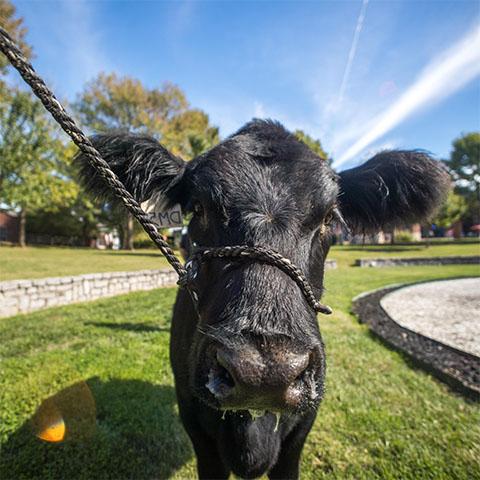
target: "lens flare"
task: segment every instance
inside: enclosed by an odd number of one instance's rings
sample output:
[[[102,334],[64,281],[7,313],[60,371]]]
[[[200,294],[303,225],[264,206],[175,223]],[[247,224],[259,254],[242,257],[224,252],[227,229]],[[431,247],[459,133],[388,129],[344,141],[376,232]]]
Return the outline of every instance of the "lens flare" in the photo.
[[[54,443],[63,441],[65,437],[66,431],[65,423],[62,418],[56,420],[47,426],[37,433],[38,438],[50,442]]]
[[[47,442],[56,443],[68,440],[81,440],[89,437],[94,434],[96,426],[96,410],[94,398],[88,385],[84,382],[79,382],[67,388],[44,400],[39,407],[32,418],[31,423],[34,434],[40,439]]]

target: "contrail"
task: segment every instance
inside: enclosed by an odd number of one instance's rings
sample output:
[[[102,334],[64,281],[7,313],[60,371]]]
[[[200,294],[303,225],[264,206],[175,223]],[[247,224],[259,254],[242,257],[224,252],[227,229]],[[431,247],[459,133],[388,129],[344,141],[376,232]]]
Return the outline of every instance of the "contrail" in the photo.
[[[386,133],[391,130],[411,115],[427,105],[441,100],[454,93],[480,74],[480,27],[471,31],[452,47],[439,56],[425,68],[418,78],[392,106],[385,112],[377,117],[372,123],[373,127],[358,140],[334,163],[335,168],[342,165]]]
[[[363,0],[359,16],[357,20],[356,26],[352,43],[349,53],[343,77],[338,96],[337,106],[341,104],[350,75],[351,68],[354,60],[361,31],[363,27],[366,11],[369,0]]]

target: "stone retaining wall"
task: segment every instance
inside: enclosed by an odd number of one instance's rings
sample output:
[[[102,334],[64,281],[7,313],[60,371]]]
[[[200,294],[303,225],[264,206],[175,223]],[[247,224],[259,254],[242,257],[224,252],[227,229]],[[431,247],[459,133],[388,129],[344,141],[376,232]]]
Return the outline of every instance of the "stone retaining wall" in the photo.
[[[177,275],[173,270],[164,269],[162,270],[147,270],[128,272],[112,272],[53,278],[47,278],[35,280],[19,280],[4,282],[0,282],[0,318],[50,307],[114,296],[140,290],[149,290],[162,287],[175,285],[177,281]],[[337,268],[336,260],[326,260],[325,269],[333,269]]]
[[[329,259],[325,261],[325,270],[334,269],[338,268],[337,267],[337,261],[334,259]]]
[[[149,290],[161,287],[176,285],[177,275],[173,270],[163,269],[161,270],[147,270],[128,272],[113,272],[54,278],[47,278],[35,280],[20,280],[4,282],[0,282],[0,317],[15,315],[19,313],[25,313],[44,308],[91,300],[123,294],[139,290]]]
[[[444,257],[421,257],[399,258],[373,258],[357,259],[355,262],[355,266],[366,267],[381,267],[404,266],[427,265],[440,265],[463,264],[475,264],[480,265],[480,256],[448,256]]]

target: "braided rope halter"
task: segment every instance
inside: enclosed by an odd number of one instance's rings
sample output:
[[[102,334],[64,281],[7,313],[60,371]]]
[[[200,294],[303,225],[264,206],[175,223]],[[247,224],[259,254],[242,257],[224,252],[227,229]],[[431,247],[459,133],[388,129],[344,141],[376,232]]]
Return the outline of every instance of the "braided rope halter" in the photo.
[[[25,56],[6,31],[0,27],[0,49],[52,116],[80,150],[85,154],[87,160],[129,212],[136,218],[152,240],[179,276],[178,284],[188,290],[195,304],[197,303],[197,297],[191,286],[201,264],[209,259],[218,258],[228,258],[234,260],[244,260],[248,259],[274,266],[281,270],[297,284],[311,308],[316,312],[327,314],[333,313],[331,308],[321,303],[316,298],[309,282],[300,269],[289,260],[277,252],[262,246],[227,246],[201,249],[194,252],[184,267],[172,249],[159,233],[157,227],[112,170],[89,139],[77,125],[42,79],[36,72]]]

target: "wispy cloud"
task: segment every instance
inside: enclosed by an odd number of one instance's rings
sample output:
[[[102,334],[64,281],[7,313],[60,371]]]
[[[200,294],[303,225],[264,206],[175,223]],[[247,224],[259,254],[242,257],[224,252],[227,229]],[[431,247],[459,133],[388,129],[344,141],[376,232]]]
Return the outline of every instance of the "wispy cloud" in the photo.
[[[372,145],[364,151],[364,155],[365,159],[371,158],[378,153],[386,150],[390,150],[394,149],[399,148],[402,143],[402,141],[398,139],[389,139],[383,142],[377,143]]]
[[[183,36],[188,30],[192,24],[194,19],[195,11],[197,5],[195,1],[191,0],[186,0],[179,2],[178,1],[173,4],[175,8],[173,12],[173,19],[168,23],[168,27],[174,34],[177,37]]]
[[[82,89],[85,82],[93,77],[101,71],[111,71],[115,69],[115,56],[107,54],[104,35],[105,26],[99,19],[98,7],[93,3],[83,0],[57,2],[28,2],[22,3],[20,12],[24,17],[29,28],[29,41],[33,44],[35,53],[34,64],[41,74],[45,76],[48,83],[60,97],[72,98],[74,94]]]
[[[350,50],[348,56],[347,62],[343,76],[341,85],[339,91],[337,102],[337,109],[342,102],[349,79],[352,66],[353,62],[355,58],[357,48],[360,36],[363,26],[365,18],[367,7],[370,0],[363,0],[359,16],[357,20],[356,26]]]
[[[60,36],[65,44],[68,45],[69,77],[73,90],[79,90],[80,85],[100,72],[112,69],[112,64],[103,53],[101,38],[95,25],[95,15],[90,3],[83,1],[75,1],[62,3],[61,10],[62,24],[58,26]]]
[[[422,109],[429,107],[453,94],[480,74],[480,28],[476,28],[464,36],[458,43],[440,55],[426,67],[413,84],[383,113],[373,119],[371,125],[357,141],[341,155],[333,166],[338,167],[350,160],[374,142],[397,126],[407,118]]]
[[[255,101],[254,104],[253,118],[265,118],[267,117],[267,113],[264,104],[258,101]]]

